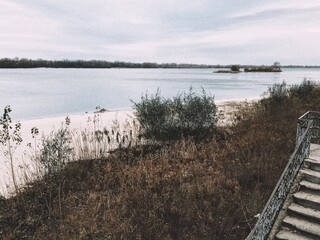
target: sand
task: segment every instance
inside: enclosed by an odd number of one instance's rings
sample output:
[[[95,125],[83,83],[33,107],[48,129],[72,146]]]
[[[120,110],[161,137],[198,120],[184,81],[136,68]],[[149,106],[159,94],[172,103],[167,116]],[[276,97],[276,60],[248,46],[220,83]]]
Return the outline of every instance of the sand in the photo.
[[[261,98],[257,97],[252,97],[254,98],[238,99],[229,100],[221,101],[216,101],[217,109],[218,122],[218,126],[226,126],[231,124],[237,119],[237,115],[236,114],[239,107],[243,106],[246,104],[251,104],[259,100]]]
[[[34,146],[37,145],[36,152],[41,148],[41,142],[42,136],[48,136],[53,131],[55,131],[66,125],[66,116],[60,116],[58,117],[54,117],[20,121],[21,125],[21,129],[20,131],[23,141],[14,151],[14,171],[16,174],[17,181],[20,186],[31,179],[36,175],[37,164],[32,159],[35,150]],[[67,116],[70,120],[70,125],[68,126],[72,133],[79,133],[82,131],[93,131],[98,129],[102,131],[106,129],[110,131],[114,128],[124,129],[126,125],[132,124],[134,118],[133,109],[107,111],[96,113],[87,113]],[[13,191],[12,177],[9,158],[3,155],[5,150],[1,145],[0,154],[0,195],[6,196]],[[36,143],[31,133],[31,129],[35,127],[38,129],[39,133],[36,137]]]

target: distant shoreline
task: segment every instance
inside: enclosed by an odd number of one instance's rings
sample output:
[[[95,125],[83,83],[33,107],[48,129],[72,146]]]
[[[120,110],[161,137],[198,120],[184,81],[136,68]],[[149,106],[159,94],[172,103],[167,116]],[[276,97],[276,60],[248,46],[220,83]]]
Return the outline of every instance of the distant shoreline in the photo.
[[[7,69],[14,68],[12,69],[23,68],[85,68],[101,68],[105,69],[112,68],[149,68],[153,69],[158,68],[180,69],[215,68],[230,68],[233,64],[204,64],[182,63],[164,63],[146,62],[138,63],[134,62],[116,61],[94,60],[51,60],[37,59],[37,60],[22,58],[21,59],[17,58],[12,59],[8,58],[0,58],[0,68]],[[320,68],[320,65],[284,65],[280,68]],[[261,67],[266,66],[262,64],[257,65],[249,64],[239,64],[238,66],[241,68],[250,68]]]
[[[223,66],[205,66],[183,67],[46,67],[42,66],[36,67],[6,67],[0,66],[0,70],[3,69],[224,69],[230,67],[227,65]],[[303,68],[308,69],[316,68],[320,68],[320,66],[316,65],[318,66],[281,66],[281,68],[288,69],[299,69]]]

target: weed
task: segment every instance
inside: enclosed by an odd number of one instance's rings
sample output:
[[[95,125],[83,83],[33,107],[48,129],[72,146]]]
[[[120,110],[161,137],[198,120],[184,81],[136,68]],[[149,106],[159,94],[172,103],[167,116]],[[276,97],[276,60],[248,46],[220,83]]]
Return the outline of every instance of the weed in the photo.
[[[71,159],[73,149],[71,146],[71,135],[68,126],[70,124],[70,120],[67,116],[66,121],[66,126],[63,126],[55,132],[53,130],[49,136],[42,136],[42,148],[38,157],[39,162],[44,166],[48,174],[51,175],[55,174],[61,170]]]
[[[108,154],[116,149],[127,148],[140,144],[140,141],[138,137],[140,132],[139,127],[134,120],[132,121],[126,120],[121,126],[119,121],[115,118],[112,122],[112,125],[108,128],[103,124],[101,119],[99,113],[95,113],[94,118],[88,118],[87,124],[87,128],[83,130],[77,131],[71,131],[72,141],[74,148],[74,160],[93,159],[100,159],[106,157]]]
[[[22,139],[20,133],[21,125],[18,121],[14,126],[14,129],[11,125],[12,121],[10,115],[8,114],[12,111],[9,105],[4,108],[4,112],[1,118],[0,119],[0,125],[2,128],[0,131],[0,144],[2,145],[3,149],[4,156],[8,158],[10,162],[11,174],[13,183],[16,193],[18,192],[18,186],[14,169],[14,153],[18,145],[20,145],[22,141]]]

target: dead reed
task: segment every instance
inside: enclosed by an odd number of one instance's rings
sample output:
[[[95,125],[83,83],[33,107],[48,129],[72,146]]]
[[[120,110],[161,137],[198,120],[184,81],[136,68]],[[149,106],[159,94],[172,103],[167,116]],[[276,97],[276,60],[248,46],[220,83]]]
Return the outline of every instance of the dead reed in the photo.
[[[316,84],[310,91],[306,88],[297,87],[295,92],[281,88],[280,92],[274,89],[273,93],[280,94],[275,99],[271,95],[255,104],[240,105],[232,125],[219,128],[214,132],[214,137],[198,142],[191,138],[162,143],[161,145],[140,145],[123,148],[99,159],[88,159],[67,164],[65,168],[54,176],[46,175],[43,179],[32,183],[17,196],[9,199],[0,199],[0,237],[4,239],[167,239],[244,239],[256,221],[255,215],[261,211],[286,164],[294,148],[296,121],[299,116],[309,110],[319,111],[320,89]]]

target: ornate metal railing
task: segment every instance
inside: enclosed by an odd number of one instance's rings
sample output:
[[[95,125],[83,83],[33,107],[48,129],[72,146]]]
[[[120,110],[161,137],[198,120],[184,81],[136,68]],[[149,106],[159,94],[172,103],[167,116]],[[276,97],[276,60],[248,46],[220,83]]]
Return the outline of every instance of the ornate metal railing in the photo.
[[[297,133],[296,136],[296,145],[298,145],[300,140],[302,139],[302,134],[306,131],[308,123],[311,121],[312,121],[312,125],[311,130],[312,132],[311,137],[312,135],[311,141],[312,143],[316,143],[319,144],[320,142],[320,112],[310,111],[308,112],[307,112],[298,119]]]
[[[250,233],[246,239],[247,240],[255,239],[260,240],[266,239],[283,204],[298,172],[305,158],[309,156],[310,148],[310,143],[318,143],[320,134],[319,130],[320,128],[320,112],[314,112],[310,111],[301,116],[298,120],[297,134],[296,141],[296,145],[294,153],[291,156],[288,163],[279,180],[259,218],[255,226]]]

